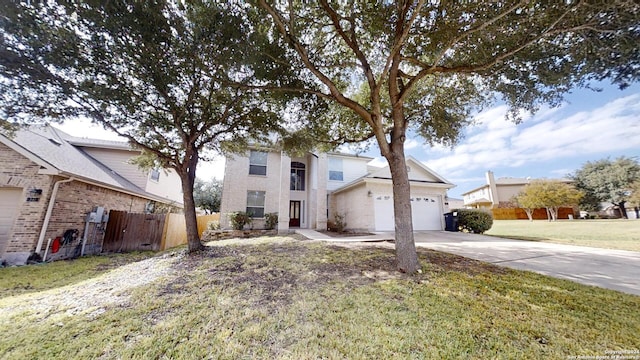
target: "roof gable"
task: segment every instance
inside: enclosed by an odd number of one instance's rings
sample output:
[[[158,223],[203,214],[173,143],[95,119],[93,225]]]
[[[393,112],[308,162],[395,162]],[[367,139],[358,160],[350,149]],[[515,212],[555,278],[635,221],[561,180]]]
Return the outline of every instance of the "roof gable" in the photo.
[[[108,187],[119,189],[126,192],[138,194],[145,197],[155,199],[160,197],[148,193],[109,167],[86,154],[81,148],[75,146],[66,139],[74,138],[48,125],[43,126],[35,126],[17,131],[11,139],[0,136],[0,140],[14,150],[53,173],[58,173],[84,180],[103,184]]]
[[[411,156],[406,158],[406,162],[408,169],[408,176],[410,181],[437,183],[453,185],[453,184],[422,163]],[[388,165],[377,170],[373,172],[366,177],[370,178],[391,179],[391,173]]]

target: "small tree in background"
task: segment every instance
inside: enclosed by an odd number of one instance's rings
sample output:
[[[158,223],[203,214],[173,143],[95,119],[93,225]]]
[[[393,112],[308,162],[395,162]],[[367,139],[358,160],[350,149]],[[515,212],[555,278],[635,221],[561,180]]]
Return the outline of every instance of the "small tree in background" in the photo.
[[[586,194],[584,199],[589,201],[589,206],[599,208],[599,203],[604,202],[608,202],[618,207],[623,218],[627,218],[625,204],[630,198],[633,193],[632,187],[635,182],[640,181],[640,165],[636,159],[623,156],[614,160],[606,159],[585,163],[582,168],[578,170],[571,176],[575,182],[575,186]]]
[[[194,201],[196,206],[204,210],[208,215],[220,211],[221,198],[222,194],[222,182],[216,179],[213,179],[209,181],[205,181],[196,177],[194,185]]]
[[[570,185],[562,182],[551,180],[535,180],[528,184],[524,188],[515,198],[519,206],[525,210],[530,221],[533,221],[533,211],[538,208],[544,208],[547,210],[548,220],[553,221],[557,220],[558,210],[561,207],[578,205],[583,194]]]

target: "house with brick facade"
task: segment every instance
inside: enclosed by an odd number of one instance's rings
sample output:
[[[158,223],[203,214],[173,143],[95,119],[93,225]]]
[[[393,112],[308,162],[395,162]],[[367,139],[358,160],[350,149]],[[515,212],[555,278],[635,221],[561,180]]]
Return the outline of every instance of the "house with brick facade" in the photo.
[[[389,167],[377,167],[370,164],[373,158],[341,153],[308,153],[302,156],[291,157],[283,152],[270,149],[253,148],[244,156],[229,156],[226,160],[221,207],[221,227],[230,229],[229,214],[238,211],[251,213],[254,219],[252,225],[256,229],[264,227],[264,213],[278,213],[278,232],[285,233],[297,228],[327,230],[327,221],[333,221],[337,215],[342,216],[346,224],[346,229],[372,231],[394,231],[393,193]],[[415,159],[410,156],[407,160],[410,183],[414,230],[442,230],[444,226],[443,214],[448,211],[446,191],[454,185]]]
[[[85,253],[100,252],[101,237],[110,210],[134,212],[150,212],[159,204],[182,207],[182,197],[179,177],[170,171],[161,170],[143,171],[128,161],[141,152],[131,148],[126,142],[110,141],[73,137],[49,125],[20,129],[11,137],[0,135],[0,259],[10,264],[24,264],[35,252],[41,257],[49,251],[47,259],[68,256],[69,252],[51,256],[50,239],[59,238],[70,230],[77,230],[74,237],[77,243],[90,237],[94,246],[86,249]]]

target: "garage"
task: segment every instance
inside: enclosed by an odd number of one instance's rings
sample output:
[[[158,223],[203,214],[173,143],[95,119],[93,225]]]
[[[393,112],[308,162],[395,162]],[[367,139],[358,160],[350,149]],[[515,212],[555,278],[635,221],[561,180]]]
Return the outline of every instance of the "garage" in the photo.
[[[12,188],[0,187],[0,254],[4,253],[6,245],[8,241],[15,217],[18,211],[20,200],[22,196],[22,188]]]
[[[413,229],[416,231],[429,230],[443,230],[442,224],[443,210],[440,196],[430,195],[411,196]],[[379,195],[374,198],[375,226],[375,231],[394,231],[395,227],[393,209],[393,197],[390,195]]]

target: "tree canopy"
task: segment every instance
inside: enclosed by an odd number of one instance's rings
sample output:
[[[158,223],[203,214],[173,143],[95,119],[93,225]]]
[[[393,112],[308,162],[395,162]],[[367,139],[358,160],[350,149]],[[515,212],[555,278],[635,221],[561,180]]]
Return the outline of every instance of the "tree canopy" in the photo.
[[[572,175],[576,188],[582,190],[586,195],[586,199],[591,202],[590,206],[599,208],[600,202],[607,202],[619,207],[622,217],[627,217],[625,208],[625,204],[629,199],[632,194],[632,187],[633,183],[640,180],[640,165],[636,159],[622,156],[614,160],[608,158],[586,163]]]
[[[274,46],[257,51],[267,41],[252,35],[246,17],[226,2],[127,2],[62,1],[58,2],[2,2],[0,10],[0,115],[4,126],[34,122],[56,121],[83,116],[128,139],[134,147],[141,149],[149,160],[163,167],[175,170],[181,178],[190,251],[201,248],[194,217],[193,185],[198,161],[224,149],[242,149],[250,140],[259,141],[271,131],[277,131],[281,122],[280,105],[284,94],[267,94],[227,85],[233,82],[241,82],[249,74],[256,82],[262,77],[273,77],[284,85],[291,78],[277,66],[264,67],[265,62],[259,58],[280,50]]]
[[[196,206],[204,210],[209,214],[215,213],[220,211],[222,192],[222,182],[216,179],[212,179],[208,181],[196,178],[194,186],[194,201]]]
[[[524,208],[530,220],[532,220],[532,214],[534,209],[546,207],[549,221],[553,221],[557,220],[559,207],[569,207],[578,205],[582,196],[581,192],[571,185],[555,180],[535,180],[526,185],[522,191],[515,198],[519,206]]]
[[[399,270],[413,272],[419,269],[412,232],[409,182],[405,164],[404,145],[408,132],[417,134],[430,143],[455,144],[465,126],[470,124],[472,112],[489,104],[498,96],[510,107],[510,118],[517,121],[522,110],[534,111],[542,104],[558,105],[564,94],[575,86],[587,86],[591,80],[610,79],[621,88],[638,79],[640,55],[637,45],[640,41],[639,4],[627,1],[590,2],[574,1],[555,2],[451,1],[398,0],[394,1],[279,1],[255,0],[250,3],[256,7],[263,31],[271,31],[274,40],[291,50],[273,63],[290,62],[302,78],[314,80],[314,86],[296,89],[327,100],[328,110],[298,129],[297,143],[313,140],[333,144],[374,139],[390,167],[393,183],[397,257]],[[270,28],[262,21],[266,17],[272,19]],[[283,88],[275,85],[266,88]]]

